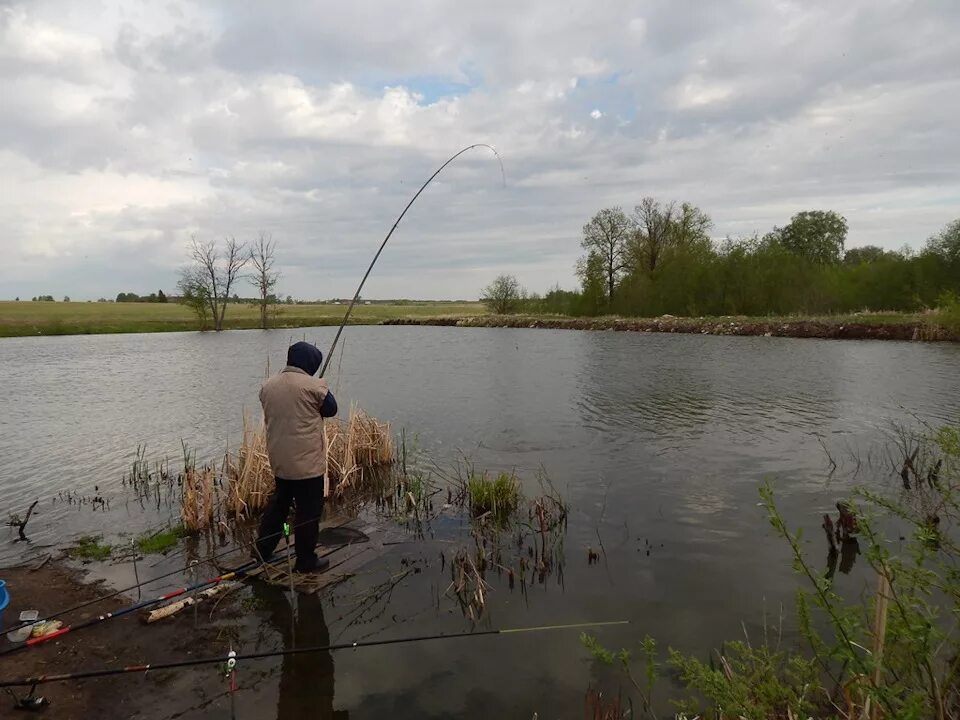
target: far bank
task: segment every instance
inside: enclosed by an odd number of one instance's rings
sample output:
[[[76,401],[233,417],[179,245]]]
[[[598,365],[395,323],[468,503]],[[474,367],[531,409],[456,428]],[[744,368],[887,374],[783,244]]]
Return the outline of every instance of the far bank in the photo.
[[[867,339],[913,341],[960,341],[960,330],[934,313],[865,313],[825,316],[745,317],[682,317],[667,315],[654,318],[592,317],[574,317],[557,315],[491,315],[480,302],[410,302],[361,304],[356,307],[350,320],[350,325],[406,325],[429,326],[539,328],[590,331],[616,331],[841,339]],[[199,329],[196,319],[185,306],[176,304],[128,303],[0,302],[0,337],[195,331]],[[284,329],[340,325],[347,306],[331,303],[276,305],[271,310],[271,328]],[[260,323],[258,309],[250,304],[231,303],[228,307],[225,322],[226,329],[256,329]]]
[[[671,333],[833,339],[921,341],[959,341],[960,333],[938,324],[934,316],[889,313],[818,317],[773,317],[769,318],[731,317],[692,318],[667,315],[656,318],[625,318],[611,317],[591,318],[545,317],[514,315],[498,316],[397,318],[384,321],[383,325],[407,325],[506,328],[534,328],[591,331],[610,331]]]

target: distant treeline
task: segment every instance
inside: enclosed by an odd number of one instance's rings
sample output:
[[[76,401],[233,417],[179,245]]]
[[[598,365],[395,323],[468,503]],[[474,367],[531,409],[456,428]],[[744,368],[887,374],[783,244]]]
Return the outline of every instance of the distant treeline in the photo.
[[[796,214],[786,226],[774,228],[766,235],[712,242],[709,233],[713,223],[704,212],[688,203],[664,203],[645,197],[630,216],[617,207],[601,210],[584,226],[581,245],[586,251],[577,264],[580,291],[552,290],[543,297],[534,296],[526,300],[528,310],[575,315],[617,314],[635,316],[683,315],[687,316],[821,314],[860,311],[915,311],[956,303],[960,288],[960,220],[953,221],[928,240],[919,252],[908,247],[895,252],[871,246],[845,250],[847,221],[833,211],[809,211]]]
[[[168,298],[161,289],[157,292],[149,295],[141,296],[132,292],[127,293],[123,292],[119,293],[116,298],[116,303],[133,302],[140,303],[144,302],[151,303],[168,303]]]

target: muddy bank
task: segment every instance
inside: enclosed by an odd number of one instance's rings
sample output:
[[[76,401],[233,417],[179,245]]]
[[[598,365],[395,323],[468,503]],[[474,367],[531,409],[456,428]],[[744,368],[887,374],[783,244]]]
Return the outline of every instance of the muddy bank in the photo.
[[[900,323],[840,322],[828,322],[813,320],[797,320],[737,318],[684,318],[669,316],[647,319],[595,318],[541,318],[518,316],[481,316],[470,317],[403,318],[385,321],[383,325],[400,325],[566,329],[572,330],[646,332],[804,338],[897,340],[906,341],[958,341],[960,337],[937,326],[918,321],[908,321]]]
[[[137,664],[221,651],[227,643],[218,622],[204,612],[199,616],[204,620],[196,629],[189,613],[146,627],[134,614],[114,619],[97,626],[0,658],[0,678],[7,679]],[[172,707],[180,711],[192,708],[199,711],[217,701],[216,692],[199,693],[188,686],[189,677],[172,671],[152,671],[141,675],[45,684],[36,688],[36,695],[46,697],[50,703],[43,715],[61,720],[88,720],[92,718],[165,718],[170,716]],[[20,610],[37,609],[41,616],[100,597],[111,591],[101,583],[86,583],[82,573],[55,561],[41,565],[0,569],[0,578],[5,580],[12,601],[4,614],[4,627],[17,625]],[[127,605],[132,601],[122,595],[60,617],[68,625],[74,625]],[[14,699],[5,693],[0,696],[0,717],[13,716]],[[0,637],[0,650],[10,647],[4,632]],[[25,697],[29,688],[15,688],[16,697]]]

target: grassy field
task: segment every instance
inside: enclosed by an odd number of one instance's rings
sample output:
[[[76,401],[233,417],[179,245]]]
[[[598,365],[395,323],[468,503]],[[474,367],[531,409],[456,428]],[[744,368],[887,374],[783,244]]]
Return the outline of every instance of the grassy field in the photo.
[[[183,331],[198,329],[196,319],[186,307],[175,303],[112,303],[0,301],[0,337],[51,335]],[[390,319],[430,317],[452,315],[460,317],[478,315],[485,312],[481,303],[419,302],[407,304],[383,304],[357,305],[351,318],[351,324],[376,324]],[[276,305],[274,327],[306,327],[336,325],[340,323],[346,310],[346,305],[320,304]],[[224,322],[227,329],[259,327],[259,308],[249,304],[229,304]]]

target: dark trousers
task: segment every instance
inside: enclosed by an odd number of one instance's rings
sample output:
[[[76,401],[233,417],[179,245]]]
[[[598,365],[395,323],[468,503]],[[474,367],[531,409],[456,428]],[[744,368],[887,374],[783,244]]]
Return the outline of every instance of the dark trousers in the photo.
[[[295,518],[294,522],[295,546],[298,567],[309,568],[316,562],[315,548],[318,540],[320,518],[322,514],[324,501],[324,477],[320,477],[298,480],[286,480],[279,477],[275,478],[276,487],[262,516],[256,548],[262,558],[267,559],[271,556],[283,536],[283,525],[287,520],[291,505],[295,506]]]

